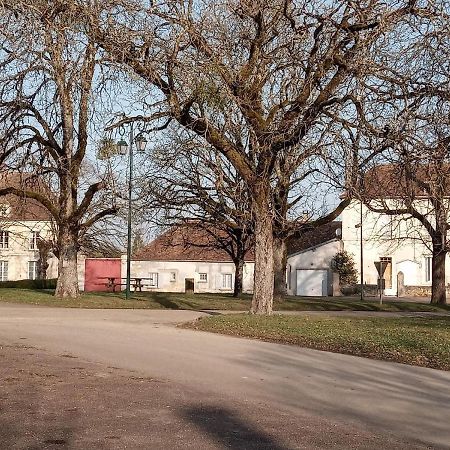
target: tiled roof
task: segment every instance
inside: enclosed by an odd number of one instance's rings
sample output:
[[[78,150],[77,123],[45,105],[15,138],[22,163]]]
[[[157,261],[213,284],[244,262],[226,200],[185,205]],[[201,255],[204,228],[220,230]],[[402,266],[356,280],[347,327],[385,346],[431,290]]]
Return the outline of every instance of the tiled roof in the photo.
[[[342,222],[338,221],[334,221],[305,232],[300,238],[294,238],[288,239],[287,245],[288,251],[288,255],[298,253],[332,240],[337,239],[336,231],[342,229]]]
[[[419,182],[424,182],[441,188],[450,194],[450,165],[448,164],[438,168],[432,165],[422,165],[414,167],[412,175],[416,181],[407,180],[404,168],[400,165],[388,164],[376,166],[367,171],[364,177],[363,196],[367,199],[409,197],[407,198],[428,197],[428,195]]]
[[[180,261],[231,262],[231,258],[225,250],[214,247],[214,240],[209,232],[202,228],[193,227],[186,225],[172,228],[158,237],[136,254],[133,259],[138,260],[163,261]],[[336,230],[342,227],[341,222],[336,221],[321,226],[304,233],[301,238],[291,239],[288,240],[288,254],[297,253],[331,240],[336,239]],[[254,252],[251,250],[247,252],[246,261],[254,261]]]
[[[47,221],[51,219],[51,215],[47,209],[36,200],[16,196],[16,195],[9,194],[4,196],[0,196],[0,206],[4,206],[0,212],[1,213],[6,210],[7,214],[5,217],[1,216],[0,221]],[[50,190],[45,185],[29,174],[13,173],[0,173],[0,188],[13,187],[17,189],[38,192],[44,192]]]
[[[162,234],[141,250],[137,252],[133,258],[135,260],[166,261],[194,261],[217,262],[232,262],[231,258],[225,250],[215,247],[215,241],[211,234],[203,228],[194,226],[185,225],[172,228]],[[247,254],[246,261],[253,261],[253,255],[250,250]]]

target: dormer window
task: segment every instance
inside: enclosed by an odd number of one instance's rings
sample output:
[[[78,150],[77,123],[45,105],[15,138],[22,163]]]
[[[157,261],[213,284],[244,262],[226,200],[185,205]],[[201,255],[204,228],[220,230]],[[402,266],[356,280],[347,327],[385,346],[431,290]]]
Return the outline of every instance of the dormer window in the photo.
[[[5,218],[9,216],[10,214],[11,208],[9,204],[5,203],[0,203],[0,217]]]

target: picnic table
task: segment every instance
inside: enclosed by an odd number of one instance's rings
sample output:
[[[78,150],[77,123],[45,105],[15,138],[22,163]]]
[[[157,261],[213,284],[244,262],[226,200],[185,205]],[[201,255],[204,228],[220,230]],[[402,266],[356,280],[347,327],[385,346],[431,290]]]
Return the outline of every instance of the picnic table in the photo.
[[[107,280],[106,284],[107,288],[112,289],[112,292],[116,292],[116,286],[126,286],[126,278],[120,277],[100,277],[98,278]],[[133,288],[134,292],[139,291],[137,292],[142,292],[142,289],[145,285],[142,280],[148,280],[151,278],[139,277],[130,277],[130,284]]]

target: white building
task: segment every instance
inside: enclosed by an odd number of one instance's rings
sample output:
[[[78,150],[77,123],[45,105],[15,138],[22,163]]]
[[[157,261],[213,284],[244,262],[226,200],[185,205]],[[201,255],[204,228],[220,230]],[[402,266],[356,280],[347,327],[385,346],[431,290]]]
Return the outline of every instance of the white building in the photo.
[[[211,247],[211,237],[200,229],[192,229],[174,228],[164,233],[155,239],[134,257],[131,263],[131,273],[134,278],[142,277],[145,290],[164,292],[227,293],[233,292],[235,281],[235,266],[229,255],[224,249]],[[243,271],[243,292],[253,292],[254,262],[252,256],[245,260]],[[126,274],[126,257],[122,257],[121,273]]]
[[[394,217],[369,211],[363,204],[362,213],[363,278],[366,285],[377,285],[378,273],[374,262],[385,261],[386,269],[384,274],[386,295],[418,295],[429,296],[431,292],[432,259],[431,250],[429,245],[430,239],[423,231],[418,223],[412,219],[402,220],[398,217]],[[345,209],[342,215],[342,237],[344,249],[354,255],[357,269],[360,275],[361,231],[361,204],[355,201]],[[450,273],[447,269],[446,275],[446,284],[450,283]],[[447,268],[449,267],[450,260],[447,258]]]
[[[52,235],[51,217],[48,211],[35,200],[21,198],[13,195],[0,196],[0,281],[11,281],[38,278],[40,273],[40,259],[38,245],[39,240],[50,240]],[[18,188],[28,182],[19,174],[12,174],[8,175],[2,174],[0,186],[13,186]],[[47,278],[57,278],[57,259],[53,256],[47,261],[49,265],[46,274]]]
[[[342,241],[340,239],[341,222],[336,221],[324,225],[305,233],[300,239],[295,239],[288,241],[287,282],[288,295],[311,296],[329,296],[333,295],[333,273],[331,269],[331,262],[336,253],[343,249]]]
[[[402,169],[394,165],[378,165],[366,173],[364,181],[364,194],[372,210],[355,200],[342,214],[343,229],[342,234],[344,248],[354,255],[359,273],[361,273],[360,253],[362,245],[363,255],[363,280],[366,285],[377,285],[378,273],[374,263],[383,262],[386,269],[384,274],[386,295],[408,295],[430,296],[432,280],[432,262],[431,237],[419,220],[412,218],[408,214],[400,215],[391,215],[374,212],[372,209],[398,211],[403,211],[409,202],[432,226],[435,222],[433,205],[427,193],[430,184],[437,183],[436,176],[443,187],[449,184],[446,174],[437,174],[432,166],[421,165],[415,169],[416,182],[406,180]],[[445,282],[448,286],[450,282],[449,257],[447,254]],[[443,200],[445,210],[450,211],[450,198],[446,196]]]

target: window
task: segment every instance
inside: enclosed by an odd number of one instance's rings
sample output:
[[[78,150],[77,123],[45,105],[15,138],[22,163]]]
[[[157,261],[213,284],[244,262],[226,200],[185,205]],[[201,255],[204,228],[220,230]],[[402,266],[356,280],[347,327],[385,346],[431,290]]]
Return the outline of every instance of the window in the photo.
[[[37,279],[38,277],[38,261],[29,261],[28,264],[28,279],[33,280]]]
[[[35,231],[32,231],[30,235],[29,249],[32,250],[38,250],[39,232]]]
[[[149,276],[149,286],[152,287],[158,287],[158,273],[150,273]]]
[[[391,289],[392,287],[392,258],[390,257],[380,257],[380,262],[383,264],[384,272],[383,278],[385,279],[385,288],[387,289]]]
[[[222,288],[225,289],[232,289],[232,274],[222,274]]]
[[[10,206],[7,204],[3,203],[1,204],[0,205],[0,217],[8,217],[10,213]]]
[[[431,256],[427,256],[426,258],[425,256],[425,282],[430,282],[432,278],[432,258]]]
[[[0,261],[0,281],[7,281],[8,279],[8,261]]]
[[[175,282],[176,280],[176,272],[170,272],[170,282]]]
[[[207,282],[208,280],[208,274],[206,273],[200,273],[199,276],[199,281],[202,282]]]
[[[9,245],[9,232],[7,231],[0,231],[0,249],[8,249]]]

